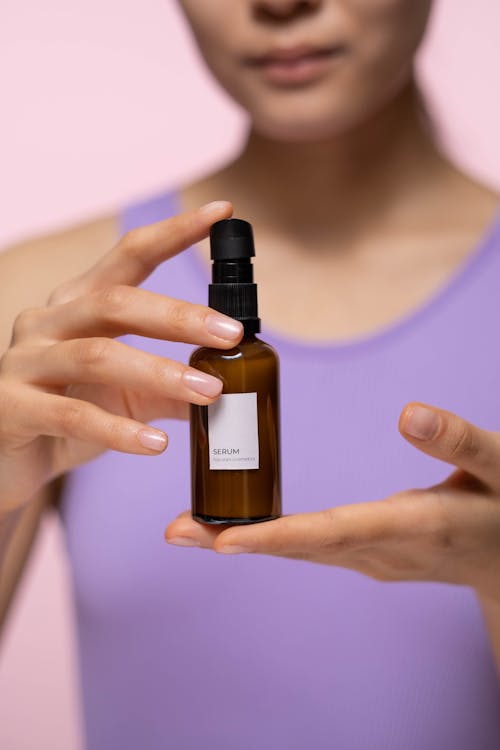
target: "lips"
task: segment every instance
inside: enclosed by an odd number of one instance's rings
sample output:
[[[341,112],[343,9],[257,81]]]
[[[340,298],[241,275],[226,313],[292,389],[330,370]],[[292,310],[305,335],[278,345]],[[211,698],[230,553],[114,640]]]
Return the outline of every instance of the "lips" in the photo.
[[[267,80],[275,84],[288,85],[308,82],[316,78],[326,71],[334,59],[341,55],[346,49],[340,45],[334,45],[322,47],[302,46],[276,48],[260,56],[246,58],[246,64],[262,73]]]

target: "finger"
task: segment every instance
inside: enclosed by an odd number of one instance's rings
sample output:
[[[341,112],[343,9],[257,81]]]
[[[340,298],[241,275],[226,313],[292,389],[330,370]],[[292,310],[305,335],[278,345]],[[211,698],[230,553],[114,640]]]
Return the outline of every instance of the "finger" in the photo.
[[[0,428],[0,439],[12,442],[25,440],[42,435],[48,435],[53,437],[72,438],[99,445],[104,449],[110,449],[133,454],[157,454],[166,448],[168,440],[167,435],[162,431],[132,419],[115,415],[91,403],[85,401],[58,395],[42,393],[30,387],[17,385],[1,408],[4,413],[12,410],[16,410],[16,435],[3,435]],[[2,423],[10,424],[7,417]]]
[[[165,535],[165,540],[171,544],[181,546],[195,546],[212,549],[217,538],[227,526],[210,526],[194,520],[190,511],[185,511],[166,528]]]
[[[364,546],[375,543],[403,532],[403,526],[408,523],[397,504],[387,500],[378,502],[344,506],[319,512],[286,516],[272,521],[244,526],[230,526],[224,529],[208,529],[183,515],[167,528],[166,539],[171,542],[178,535],[184,540],[191,539],[194,546],[211,547],[216,551],[227,554],[257,553],[333,564],[342,555]]]
[[[451,464],[470,473],[494,489],[500,488],[500,436],[496,433],[478,428],[453,413],[420,403],[410,403],[404,409],[401,415],[399,425],[401,434],[416,447],[428,454]]]
[[[208,307],[183,301],[132,286],[113,285],[63,304],[26,311],[24,323],[21,316],[17,326],[24,331],[24,340],[43,337],[51,340],[60,339],[73,339],[79,337],[106,336],[113,337],[129,334],[133,334],[159,339],[189,343],[201,346],[232,347],[241,337],[244,328],[241,323]]]
[[[29,383],[43,386],[94,383],[130,388],[139,392],[204,405],[220,395],[223,385],[220,379],[197,369],[167,358],[160,357],[134,348],[116,340],[99,337],[87,339],[76,339],[38,347],[19,346],[3,363],[3,372],[6,377],[16,376],[20,380],[29,373]]]
[[[133,229],[125,234],[114,248],[82,275],[54,290],[49,299],[49,304],[59,304],[112,284],[138,285],[147,278],[160,263],[174,256],[184,249],[201,240],[208,235],[210,227],[214,222],[232,216],[232,205],[226,201],[215,201],[195,210],[189,211],[153,224]]]

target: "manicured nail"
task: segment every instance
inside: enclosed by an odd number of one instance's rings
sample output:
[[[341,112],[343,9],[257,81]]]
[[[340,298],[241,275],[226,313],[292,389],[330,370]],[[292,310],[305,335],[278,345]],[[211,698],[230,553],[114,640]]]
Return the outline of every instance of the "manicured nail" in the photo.
[[[159,452],[163,451],[167,445],[168,439],[164,433],[153,429],[142,429],[136,434],[141,445],[146,448],[152,450]]]
[[[421,440],[429,440],[437,435],[440,425],[440,416],[435,412],[422,406],[415,406],[410,408],[404,419],[403,428],[408,435]]]
[[[175,538],[166,539],[167,542],[174,545],[188,547],[199,547],[201,546],[199,542],[193,539],[186,537],[173,537]]]
[[[208,332],[220,338],[227,340],[232,340],[240,337],[242,332],[242,325],[240,322],[225,316],[211,313],[207,315],[205,322],[205,326]]]
[[[247,552],[251,551],[250,550],[246,548],[239,546],[233,546],[229,545],[221,548],[217,551],[223,554],[239,554]]]
[[[206,373],[193,369],[184,370],[182,377],[186,385],[192,390],[203,396],[212,397],[219,395],[222,389],[222,381],[219,379]]]
[[[228,201],[214,201],[204,205],[199,208],[199,212],[204,213],[211,213],[217,210],[227,209],[228,205]]]

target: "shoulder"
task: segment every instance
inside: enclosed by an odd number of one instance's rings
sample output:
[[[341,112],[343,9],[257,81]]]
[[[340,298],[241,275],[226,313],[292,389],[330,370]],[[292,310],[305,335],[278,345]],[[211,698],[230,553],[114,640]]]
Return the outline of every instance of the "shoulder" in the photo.
[[[495,190],[461,171],[454,169],[452,177],[453,187],[450,191],[450,215],[454,215],[454,222],[458,230],[470,238],[470,244],[474,245],[474,240],[479,240],[500,214],[500,196]]]
[[[119,217],[115,215],[107,215],[36,237],[26,238],[0,251],[0,317],[7,325],[14,320],[18,313],[25,308],[44,305],[52,290],[60,284],[83,272],[92,265],[116,243],[120,230]],[[5,342],[0,340],[0,350]]]
[[[13,277],[23,278],[24,283],[37,284],[41,287],[47,285],[51,288],[65,279],[84,271],[117,242],[119,230],[119,224],[117,215],[108,215],[38,236],[25,238],[0,252],[0,263],[2,282],[9,284]]]
[[[22,265],[27,275],[33,276],[35,272],[47,270],[57,275],[60,270],[60,265],[69,270],[76,273],[95,261],[103,251],[110,248],[117,241],[119,228],[118,215],[107,215],[83,222],[76,225],[68,226],[38,236],[26,237],[6,248],[0,253],[0,262],[3,269],[8,267],[13,270]]]

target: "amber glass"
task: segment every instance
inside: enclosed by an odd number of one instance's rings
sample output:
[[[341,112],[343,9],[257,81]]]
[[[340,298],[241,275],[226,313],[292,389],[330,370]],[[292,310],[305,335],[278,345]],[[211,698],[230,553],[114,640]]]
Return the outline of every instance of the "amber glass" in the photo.
[[[257,406],[259,446],[259,469],[214,470],[209,468],[208,417],[208,406],[190,405],[191,460],[192,484],[192,517],[205,523],[217,524],[221,523],[238,524],[253,523],[272,519],[281,515],[279,405],[279,362],[277,354],[273,348],[252,334],[247,334],[237,346],[229,350],[197,348],[190,357],[191,366],[220,378],[223,383],[223,393],[257,392]]]

